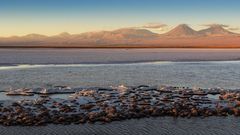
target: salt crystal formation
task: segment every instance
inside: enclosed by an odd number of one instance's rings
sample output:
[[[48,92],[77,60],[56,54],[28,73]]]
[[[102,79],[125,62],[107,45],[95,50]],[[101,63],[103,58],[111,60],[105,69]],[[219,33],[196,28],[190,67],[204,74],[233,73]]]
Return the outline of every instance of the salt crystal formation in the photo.
[[[36,94],[45,95],[34,100],[27,100],[13,101],[8,100],[0,101],[0,124],[9,126],[12,125],[18,125],[31,126],[44,125],[49,123],[58,124],[70,124],[74,123],[77,124],[89,122],[90,123],[99,122],[108,123],[106,122],[116,121],[134,118],[165,116],[182,117],[192,117],[225,116],[231,115],[240,116],[240,91],[236,90],[227,90],[218,88],[212,89],[193,89],[182,87],[163,86],[159,87],[156,86],[152,87],[143,85],[136,87],[127,87],[123,86],[104,88],[74,88],[57,86],[53,89],[20,89],[6,92],[7,95],[20,95],[29,96]],[[74,93],[67,99],[50,98],[48,95],[58,93]]]

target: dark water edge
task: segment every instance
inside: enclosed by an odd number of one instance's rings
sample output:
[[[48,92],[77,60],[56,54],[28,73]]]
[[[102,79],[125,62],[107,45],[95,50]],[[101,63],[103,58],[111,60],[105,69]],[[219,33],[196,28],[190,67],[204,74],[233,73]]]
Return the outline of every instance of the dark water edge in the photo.
[[[227,134],[236,135],[240,133],[240,118],[230,116],[226,117],[222,117],[192,118],[189,119],[185,118],[180,118],[162,117],[152,118],[134,119],[122,121],[118,121],[107,124],[96,123],[94,124],[70,125],[52,125],[37,127],[22,127],[18,126],[8,127],[0,126],[0,135],[30,135],[34,134],[39,135],[74,135],[78,134],[87,135],[167,135],[165,134],[177,135],[181,134],[182,135],[225,135]]]
[[[240,60],[240,49],[192,49],[166,48],[158,49],[160,48],[144,49],[68,49],[70,48],[62,49],[49,49],[45,48],[45,49],[41,48],[33,49],[27,48],[29,49],[21,49],[13,48],[11,49],[0,49],[0,65],[17,64],[88,64],[93,63],[98,64],[103,63],[101,64],[112,63],[123,63],[142,62],[165,61],[223,61],[236,60]]]

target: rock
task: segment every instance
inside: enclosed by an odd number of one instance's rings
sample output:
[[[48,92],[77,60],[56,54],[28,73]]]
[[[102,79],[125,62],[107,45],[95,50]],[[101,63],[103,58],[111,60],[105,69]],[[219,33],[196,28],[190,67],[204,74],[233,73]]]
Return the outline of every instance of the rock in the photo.
[[[196,108],[192,108],[191,111],[191,116],[198,116],[198,110]]]
[[[88,110],[92,109],[95,105],[91,104],[84,104],[79,106],[81,107],[79,108],[83,109]]]
[[[106,88],[95,88],[69,89],[65,87],[56,87],[53,89],[58,89],[62,92],[76,91],[71,96],[69,100],[59,99],[48,97],[41,98],[34,100],[21,100],[16,102],[12,101],[0,101],[0,124],[7,125],[21,125],[25,126],[32,125],[44,125],[48,123],[61,124],[72,124],[70,123],[78,124],[87,122],[92,123],[98,121],[106,123],[108,122],[134,118],[137,118],[163,116],[184,117],[191,118],[192,116],[197,117],[222,116],[233,115],[240,116],[240,92],[236,91],[227,91],[215,89],[214,90],[194,89],[178,87],[162,87],[158,90],[157,87],[143,86],[136,87],[127,87],[123,86]],[[212,99],[205,95],[210,94],[220,93],[220,99]],[[54,90],[47,90],[44,94],[48,95]],[[37,90],[29,91],[36,94]]]

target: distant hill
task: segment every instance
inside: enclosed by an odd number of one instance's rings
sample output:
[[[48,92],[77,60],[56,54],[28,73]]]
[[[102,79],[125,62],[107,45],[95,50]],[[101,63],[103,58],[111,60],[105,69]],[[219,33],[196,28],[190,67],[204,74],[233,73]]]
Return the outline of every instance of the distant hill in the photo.
[[[185,24],[181,24],[176,27],[168,32],[163,34],[154,33],[146,29],[130,28],[119,29],[112,31],[108,31],[90,32],[79,34],[70,34],[66,32],[53,36],[48,36],[36,34],[30,34],[22,37],[17,36],[4,38],[0,38],[0,47],[214,47],[240,47],[240,35],[229,31],[220,25],[212,25],[205,29],[197,31]]]
[[[179,37],[194,36],[198,36],[199,34],[199,33],[188,26],[189,25],[183,24],[181,24],[179,25],[170,31],[164,34],[166,36],[175,37]]]
[[[223,28],[222,26],[218,25],[212,25],[214,26],[210,26],[209,28],[198,31],[198,33],[206,36],[227,36],[231,35],[229,36],[233,35],[237,35],[238,34],[229,31]]]

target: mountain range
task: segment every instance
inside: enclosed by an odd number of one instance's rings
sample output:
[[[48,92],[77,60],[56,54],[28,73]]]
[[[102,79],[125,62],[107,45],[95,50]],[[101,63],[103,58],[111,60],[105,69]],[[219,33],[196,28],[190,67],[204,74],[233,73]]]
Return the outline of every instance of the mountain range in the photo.
[[[58,35],[52,36],[48,36],[37,34],[31,34],[23,36],[3,37],[0,38],[0,47],[168,47],[172,48],[177,47],[192,47],[190,48],[198,47],[225,48],[240,47],[240,34],[234,33],[229,31],[220,25],[212,25],[205,29],[197,31],[185,24],[181,24],[176,27],[168,32],[163,34],[154,33],[146,29],[130,28],[126,28],[110,31],[90,32],[79,34],[70,34],[65,32]]]

